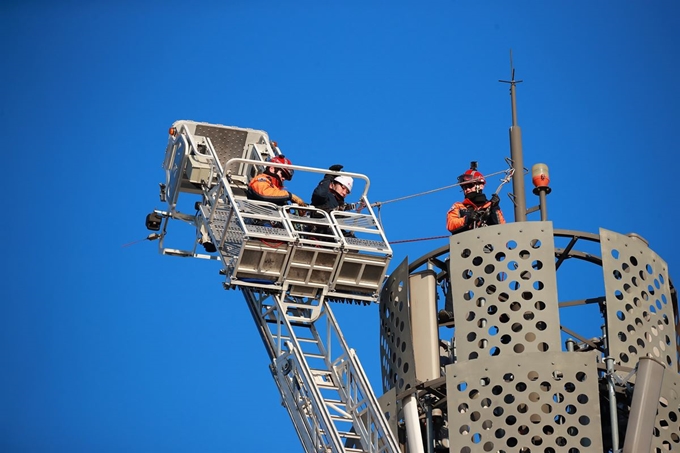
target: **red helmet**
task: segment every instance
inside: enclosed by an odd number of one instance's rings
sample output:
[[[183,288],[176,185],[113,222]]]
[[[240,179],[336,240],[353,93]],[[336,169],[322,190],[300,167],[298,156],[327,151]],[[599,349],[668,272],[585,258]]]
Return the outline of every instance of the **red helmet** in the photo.
[[[458,183],[460,183],[462,187],[464,187],[478,184],[485,185],[486,181],[483,175],[479,172],[473,169],[469,169],[463,174],[458,177]]]
[[[283,164],[292,165],[292,162],[283,155],[279,155],[269,159],[269,162]],[[284,179],[288,180],[292,180],[293,175],[295,170],[289,168],[285,168],[275,167],[282,170]]]

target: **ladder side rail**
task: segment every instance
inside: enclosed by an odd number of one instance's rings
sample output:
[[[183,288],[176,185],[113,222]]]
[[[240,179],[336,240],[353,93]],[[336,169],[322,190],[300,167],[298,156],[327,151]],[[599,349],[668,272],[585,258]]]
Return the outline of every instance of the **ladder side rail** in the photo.
[[[312,406],[307,408],[307,421],[298,427],[298,432],[315,433],[314,438],[323,439],[324,445],[332,447],[331,451],[340,453],[344,451],[341,439],[323,399],[296,335],[285,312],[285,309],[280,299],[285,296],[272,294],[264,298],[258,300],[252,292],[243,290],[250,295],[247,299],[261,332],[266,334],[263,339],[270,355],[277,354],[271,359],[277,371],[274,375],[281,393],[288,405],[294,405],[300,407],[301,400],[308,399],[307,403]],[[267,299],[273,300],[274,304],[268,308],[263,302]],[[273,314],[274,318],[272,324],[265,319],[267,314]],[[293,417],[294,423],[300,423],[301,419]],[[287,335],[285,341],[282,335]],[[290,361],[289,366],[284,362]]]
[[[262,317],[267,315],[269,313],[262,313],[261,308],[263,305],[262,300],[270,296],[263,296],[263,294],[247,287],[240,287],[250,311],[258,327],[258,331],[260,335],[271,361],[280,355],[280,350],[272,340],[272,337],[268,327],[266,326],[266,322],[262,322]]]
[[[354,350],[349,348],[328,303],[325,303],[325,314],[328,319],[327,324],[327,345],[337,342],[341,351],[339,355],[333,360],[329,346],[328,350],[329,364],[337,377],[343,401],[351,411],[355,425],[365,448],[372,444],[376,449],[372,448],[368,451],[372,452],[385,451],[395,453],[399,451],[397,442],[389,428],[387,420],[379,405],[362,367]],[[372,425],[379,439],[383,439],[384,444],[381,448],[374,442],[370,442],[370,434],[373,430]],[[357,410],[365,403],[367,414],[366,422],[362,418],[362,411]],[[354,392],[350,391],[354,385]]]
[[[314,443],[317,451],[327,451],[340,453],[344,452],[343,442],[326,406],[322,396],[301,350],[297,347],[289,343],[289,350],[275,361],[276,377],[283,384],[284,392],[283,396],[287,406],[296,406],[305,431]]]
[[[362,389],[371,389],[362,366],[355,351],[351,348],[349,356],[349,360],[343,364],[348,367],[347,371],[352,383],[350,389],[354,391],[354,399],[350,393],[349,398],[356,404],[355,408],[364,424],[359,424],[365,429],[370,429],[371,425],[379,427],[373,431],[373,435],[370,439],[371,445],[374,446],[376,452],[390,452],[399,451],[397,442],[389,427],[389,422],[380,407],[375,394],[371,391],[366,392]],[[357,410],[364,404],[367,406],[364,410]],[[367,417],[365,422],[361,417],[365,412]]]
[[[283,345],[276,341],[275,337],[282,338],[280,317],[275,305],[267,307],[262,302],[270,297],[244,287],[242,290],[265,347],[272,363],[270,364],[271,372],[282,399],[282,403],[289,415],[303,447],[306,453],[316,453],[320,451],[319,445],[323,440],[320,435],[319,423],[312,417],[315,413],[310,413],[300,406],[301,397],[295,395],[295,389],[294,382],[286,378],[286,374],[293,372],[292,366],[294,362],[288,362],[292,368],[283,372],[291,352],[283,350]],[[273,314],[276,318],[277,334],[273,335],[265,318]],[[307,411],[307,417],[303,416]]]
[[[388,422],[381,410],[363,369],[354,351],[348,347],[330,308],[330,304],[324,301],[322,314],[327,316],[325,324],[325,342],[321,337],[316,326],[322,320],[322,316],[317,319],[312,327],[312,332],[317,342],[321,354],[325,359],[327,369],[332,376],[334,382],[338,387],[338,393],[352,419],[356,431],[366,451],[372,452],[398,452],[397,443],[388,427]],[[339,349],[337,357],[333,357],[332,350],[333,344],[337,344]]]
[[[304,352],[297,334],[289,322],[288,314],[282,316],[282,325],[284,320],[289,337],[286,341],[291,343],[290,351],[295,359],[300,371],[303,376],[300,377],[305,384],[305,388],[310,392],[314,411],[319,413],[319,417],[324,421],[324,431],[328,431],[334,438],[338,438],[334,442],[339,442],[338,445],[342,445],[339,432],[332,419],[327,405],[319,389]],[[333,370],[330,366],[329,358],[315,325],[319,318],[310,323],[299,325],[300,328],[305,327],[314,339],[319,349],[320,355],[323,355],[329,374],[333,374]],[[285,313],[282,300],[274,296],[277,306],[277,313],[281,314]],[[328,304],[322,301],[324,310],[328,308]],[[337,379],[334,379],[334,384],[338,385]]]
[[[317,453],[320,449],[317,444],[321,443],[316,433],[320,432],[316,429],[316,425],[313,419],[311,422],[303,417],[304,411],[295,403],[295,399],[289,386],[285,384],[289,382],[277,375],[278,371],[277,367],[272,364],[274,380],[282,398],[282,403],[289,415],[304,449],[305,453]]]

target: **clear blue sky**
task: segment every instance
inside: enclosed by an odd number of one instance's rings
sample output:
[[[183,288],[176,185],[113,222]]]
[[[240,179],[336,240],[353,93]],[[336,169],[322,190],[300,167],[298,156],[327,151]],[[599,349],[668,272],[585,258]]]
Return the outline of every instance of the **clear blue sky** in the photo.
[[[240,293],[223,291],[216,263],[159,256],[155,243],[124,244],[147,237],[143,217],[159,205],[158,192],[168,128],[174,120],[187,119],[266,130],[295,164],[322,167],[337,163],[371,178],[371,201],[388,200],[450,185],[473,159],[486,174],[504,169],[509,150],[510,100],[507,86],[497,80],[510,78],[509,49],[513,50],[518,86],[518,120],[522,127],[525,167],[543,161],[551,167],[552,184],[548,212],[555,227],[597,233],[599,226],[622,233],[637,232],[667,261],[672,279],[680,275],[676,227],[677,210],[678,128],[680,121],[680,3],[673,1],[579,1],[285,2],[89,2],[7,1],[0,4],[0,118],[4,139],[3,220],[6,242],[0,298],[0,452],[302,452],[269,372],[267,356]],[[393,241],[445,235],[445,213],[461,191],[452,189],[383,206],[381,214],[388,237]],[[334,306],[349,344],[356,349],[379,395],[378,307]],[[393,265],[444,245],[446,239],[395,244]],[[596,283],[579,288],[559,287],[562,300],[601,295]],[[507,217],[513,218],[506,185],[501,194]],[[312,187],[295,187],[290,188],[307,198]]]

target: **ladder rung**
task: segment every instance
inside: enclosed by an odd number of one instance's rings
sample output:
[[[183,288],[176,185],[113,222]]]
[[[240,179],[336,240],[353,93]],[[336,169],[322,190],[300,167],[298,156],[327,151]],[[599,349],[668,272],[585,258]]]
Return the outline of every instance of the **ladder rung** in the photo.
[[[319,341],[313,338],[296,338],[298,342],[310,344],[319,344]],[[282,336],[277,336],[278,339],[285,341],[292,340],[292,338],[288,336],[280,335]]]
[[[332,420],[337,421],[342,421],[344,422],[351,421],[353,420],[351,416],[347,416],[333,415],[331,414],[330,416]]]
[[[294,327],[304,327],[308,328],[312,326],[311,325],[310,322],[306,322],[294,321],[290,320],[290,325]],[[266,323],[271,324],[279,324],[278,319],[267,318],[263,318]]]
[[[359,434],[350,432],[346,432],[338,431],[338,434],[343,438],[354,439],[358,440],[361,438]]]

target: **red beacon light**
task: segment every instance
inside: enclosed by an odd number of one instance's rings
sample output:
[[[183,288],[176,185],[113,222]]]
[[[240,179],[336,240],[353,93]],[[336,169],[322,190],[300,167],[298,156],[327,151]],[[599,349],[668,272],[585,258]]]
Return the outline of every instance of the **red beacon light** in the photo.
[[[539,163],[532,166],[532,182],[535,187],[533,191],[536,195],[541,191],[545,191],[545,193],[550,193],[551,190],[549,186],[550,181],[549,170],[547,164]]]

